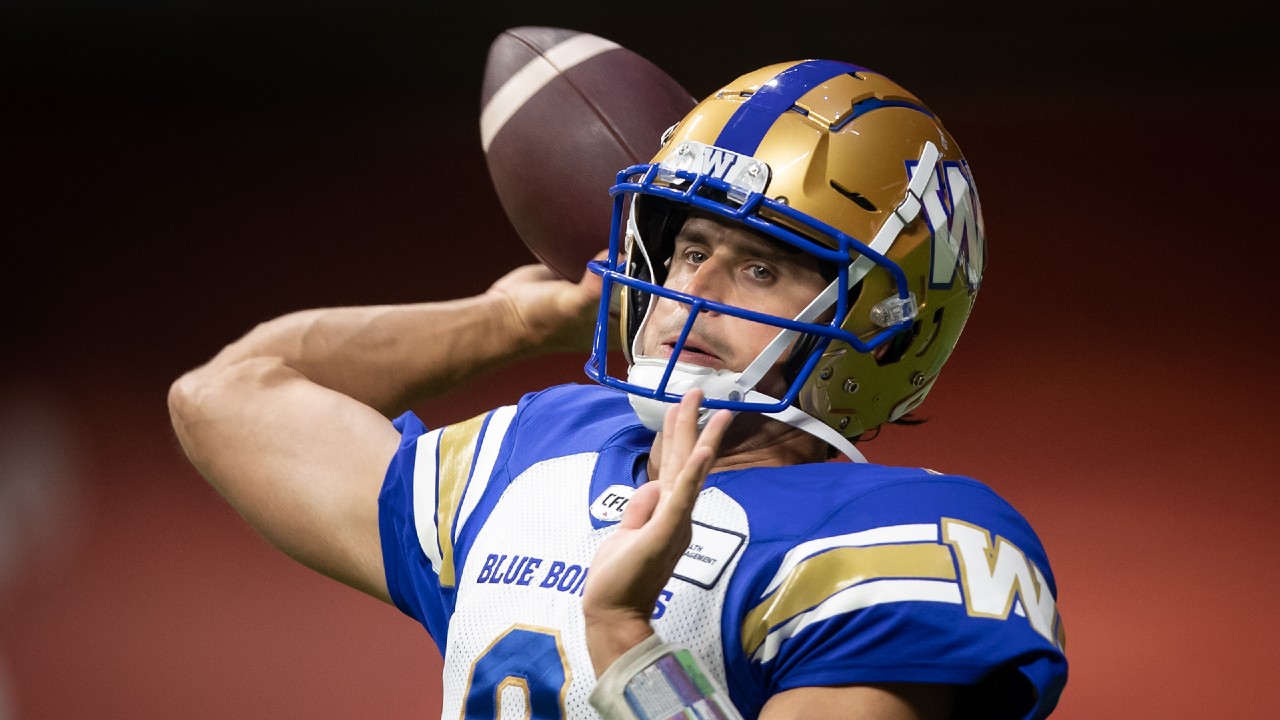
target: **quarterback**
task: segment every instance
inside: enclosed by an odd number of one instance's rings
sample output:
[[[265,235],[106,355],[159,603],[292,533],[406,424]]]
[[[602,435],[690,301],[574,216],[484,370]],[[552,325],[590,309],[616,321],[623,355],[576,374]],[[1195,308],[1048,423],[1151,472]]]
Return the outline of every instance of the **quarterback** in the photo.
[[[811,60],[769,66],[736,79],[706,99],[665,134],[652,162],[619,170],[609,250],[574,284],[539,266],[518,267],[480,296],[444,302],[302,311],[264,323],[173,384],[169,401],[176,433],[193,464],[266,539],[302,563],[394,605],[422,624],[444,654],[443,718],[1041,718],[1053,711],[1067,678],[1056,584],[1041,542],[1019,512],[976,479],[865,462],[855,442],[921,405],[956,343],[982,280],[986,244],[973,174],[952,137],[918,98],[880,74],[843,62]],[[552,387],[462,423],[433,428],[407,410],[418,401],[517,358],[590,348],[589,383]]]

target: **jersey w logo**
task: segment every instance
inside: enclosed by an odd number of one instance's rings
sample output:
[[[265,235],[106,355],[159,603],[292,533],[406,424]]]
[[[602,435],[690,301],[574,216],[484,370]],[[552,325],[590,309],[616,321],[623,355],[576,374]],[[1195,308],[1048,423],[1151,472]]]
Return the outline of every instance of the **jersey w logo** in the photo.
[[[1012,611],[1024,616],[1034,630],[1061,649],[1065,643],[1064,633],[1056,607],[1056,602],[1040,569],[1030,562],[1019,548],[1001,537],[996,537],[994,544],[987,530],[965,522],[947,518],[942,523],[943,542],[952,546],[961,574],[967,611],[970,615],[1006,620]]]
[[[798,545],[787,554],[760,601],[747,616],[742,627],[743,652],[754,659],[766,663],[778,655],[783,643],[799,632],[826,619],[880,605],[907,602],[929,602],[964,605],[969,616],[1007,621],[1011,613],[1023,617],[1035,631],[1060,648],[1063,642],[1061,622],[1045,576],[1018,547],[999,537],[993,543],[986,529],[945,517],[940,523],[887,526],[839,536],[815,539]]]

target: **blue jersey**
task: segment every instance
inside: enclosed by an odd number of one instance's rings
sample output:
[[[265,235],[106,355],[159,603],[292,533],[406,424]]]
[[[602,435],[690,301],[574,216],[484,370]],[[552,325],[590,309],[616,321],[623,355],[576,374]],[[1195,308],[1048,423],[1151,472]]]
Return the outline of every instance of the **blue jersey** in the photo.
[[[1055,604],[1056,587],[1044,550],[1026,520],[992,490],[974,480],[917,469],[842,462],[718,472],[709,476],[693,512],[693,539],[653,610],[653,626],[664,639],[688,647],[720,682],[745,717],[755,717],[771,695],[791,688],[858,683],[922,682],[965,685],[958,702],[979,707],[977,717],[1039,718],[1052,711],[1066,679],[1062,626]],[[586,700],[595,680],[585,643],[580,596],[595,551],[615,526],[629,497],[644,479],[653,434],[638,423],[625,395],[597,386],[558,386],[465,422],[430,431],[411,413],[395,421],[403,437],[380,494],[381,535],[388,588],[397,607],[423,624],[445,655],[443,717],[597,718]]]

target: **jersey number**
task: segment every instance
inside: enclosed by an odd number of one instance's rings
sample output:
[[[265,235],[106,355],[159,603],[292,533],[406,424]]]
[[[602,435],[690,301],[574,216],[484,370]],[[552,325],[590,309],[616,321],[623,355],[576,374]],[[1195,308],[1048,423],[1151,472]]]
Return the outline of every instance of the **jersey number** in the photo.
[[[463,718],[499,718],[505,692],[515,688],[523,698],[524,708],[517,716],[537,720],[558,720],[564,717],[564,702],[571,675],[558,630],[514,624],[483,652],[474,664],[466,695]]]

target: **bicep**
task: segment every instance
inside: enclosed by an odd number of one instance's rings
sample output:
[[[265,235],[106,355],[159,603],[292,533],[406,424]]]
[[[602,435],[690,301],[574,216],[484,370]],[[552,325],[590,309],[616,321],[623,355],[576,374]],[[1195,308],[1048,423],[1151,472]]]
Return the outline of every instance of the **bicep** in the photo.
[[[778,693],[767,701],[759,716],[760,720],[781,720],[796,719],[819,720],[941,720],[950,717],[955,695],[955,686],[927,684],[894,683],[888,684],[796,688]]]
[[[177,435],[196,468],[260,534],[282,551],[311,568],[383,600],[388,599],[379,538],[377,498],[387,466],[399,443],[399,434],[385,417],[362,403],[311,382],[275,360],[257,359],[194,372],[176,383],[169,399]]]

